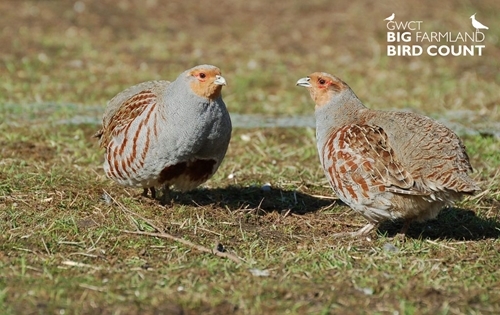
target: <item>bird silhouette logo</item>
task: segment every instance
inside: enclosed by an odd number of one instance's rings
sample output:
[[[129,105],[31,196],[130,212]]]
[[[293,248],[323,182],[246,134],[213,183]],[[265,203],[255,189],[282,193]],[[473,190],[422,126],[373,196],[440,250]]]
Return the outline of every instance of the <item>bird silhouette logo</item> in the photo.
[[[482,29],[489,29],[489,28],[478,21],[477,21],[475,17],[476,13],[475,13],[469,18],[472,19],[472,25],[476,30],[476,32]]]
[[[392,15],[384,19],[384,21],[392,21],[395,17],[395,13],[392,13]]]

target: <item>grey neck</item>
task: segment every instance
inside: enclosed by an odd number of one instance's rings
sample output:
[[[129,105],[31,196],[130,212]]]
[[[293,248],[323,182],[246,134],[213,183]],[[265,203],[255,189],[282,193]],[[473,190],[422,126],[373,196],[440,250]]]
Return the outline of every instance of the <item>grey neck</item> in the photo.
[[[325,105],[315,110],[316,126],[316,134],[318,143],[324,143],[331,132],[345,125],[359,122],[359,117],[360,113],[367,109],[357,97],[352,90],[348,90],[336,95]]]

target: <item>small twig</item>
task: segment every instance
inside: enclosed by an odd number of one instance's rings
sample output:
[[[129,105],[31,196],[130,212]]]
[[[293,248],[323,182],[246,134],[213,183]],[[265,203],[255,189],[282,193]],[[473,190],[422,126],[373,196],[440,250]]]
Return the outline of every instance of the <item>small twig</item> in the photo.
[[[261,207],[263,202],[265,198],[262,198],[259,204],[256,209],[256,214],[259,214],[260,211],[265,212]]]
[[[71,208],[76,201],[79,196],[79,192],[78,191],[75,197],[69,205],[68,208]]]
[[[241,263],[241,259],[235,255],[226,252],[222,252],[215,249],[213,250],[208,248],[191,242],[181,238],[176,237],[170,234],[164,232],[158,227],[149,220],[138,214],[128,209],[120,203],[110,195],[108,194],[113,201],[125,212],[131,215],[139,218],[144,221],[157,231],[157,233],[150,232],[122,230],[122,232],[130,234],[141,235],[163,238],[170,239],[178,242],[202,252],[210,253],[216,256],[220,257],[227,258],[237,263]]]
[[[50,250],[49,250],[47,245],[43,237],[41,239],[45,249],[48,255],[52,255],[51,254]]]
[[[222,234],[208,229],[200,227],[198,227],[196,228],[206,232],[214,234],[220,237],[222,237]]]
[[[146,222],[148,224],[158,232],[161,232],[161,229],[154,224],[149,220],[142,216],[126,208],[123,204],[119,202],[108,193],[104,190],[105,193],[119,206],[121,210],[131,215],[139,218]],[[134,222],[137,227],[137,223],[136,223],[134,218],[131,218]]]
[[[14,247],[12,248],[20,251],[23,251],[32,253],[36,253],[32,250],[18,247]]]
[[[292,209],[291,208],[287,210],[285,214],[284,214],[282,218],[286,218],[288,216]]]
[[[62,264],[65,265],[73,267],[86,268],[90,268],[92,269],[99,270],[102,268],[95,266],[78,262],[67,260],[65,261],[63,261]]]
[[[70,253],[69,256],[76,255],[80,255],[93,258],[97,258],[100,256],[93,254],[86,253],[80,252],[76,252],[74,253]]]
[[[84,247],[83,244],[83,242],[79,242],[65,241],[58,241],[58,244],[61,245],[68,245],[73,246]]]
[[[473,196],[468,197],[468,200],[472,201],[477,200],[490,193],[491,192],[490,189],[487,189]]]
[[[208,253],[213,254],[219,257],[227,258],[237,263],[241,263],[241,259],[234,255],[226,252],[222,252],[215,250],[213,250],[197,244],[195,244],[187,240],[179,238],[167,233],[162,232],[158,233],[147,232],[139,231],[135,231],[121,230],[121,232],[132,234],[149,236],[170,239],[195,249],[199,251]]]
[[[340,198],[332,196],[318,195],[309,195],[312,197],[320,199],[331,200],[337,200]]]
[[[434,245],[443,247],[448,249],[455,250],[456,250],[455,248],[442,244],[438,243],[434,241],[430,240],[427,239],[426,242],[427,242]]]
[[[94,242],[91,238],[90,240],[92,243],[92,247],[91,245],[90,249],[95,249],[97,245],[101,239],[104,234],[104,232],[101,232],[101,233],[98,238],[96,242]]]
[[[105,292],[107,291],[106,288],[102,288],[95,286],[82,283],[80,283],[79,286],[85,289],[86,289],[99,292]]]

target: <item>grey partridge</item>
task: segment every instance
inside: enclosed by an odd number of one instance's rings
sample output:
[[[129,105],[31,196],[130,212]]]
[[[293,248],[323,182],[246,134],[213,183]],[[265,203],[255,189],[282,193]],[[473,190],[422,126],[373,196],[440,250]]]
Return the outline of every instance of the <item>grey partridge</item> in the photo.
[[[355,236],[368,234],[383,221],[401,219],[406,222],[401,232],[405,233],[411,221],[423,221],[435,218],[444,207],[451,205],[464,194],[472,194],[480,189],[468,175],[472,170],[464,145],[456,134],[443,125],[427,117],[409,112],[371,110],[364,106],[349,86],[340,79],[327,73],[317,72],[298,80],[297,85],[307,88],[316,105],[315,110],[317,146],[322,167],[331,186],[340,199],[367,220],[368,224],[356,232],[347,234]]]
[[[175,81],[154,81],[144,82],[126,89],[110,100],[104,115],[102,127],[95,135],[99,140],[100,146],[106,150],[104,165],[104,170],[107,176],[121,185],[144,188],[143,195],[147,196],[149,188],[154,199],[156,196],[155,186],[164,186],[164,199],[168,194],[169,186],[184,191],[193,189],[206,181],[216,172],[226,153],[231,135],[232,127],[230,117],[220,91],[226,82],[219,68],[211,65],[199,65],[180,74]]]

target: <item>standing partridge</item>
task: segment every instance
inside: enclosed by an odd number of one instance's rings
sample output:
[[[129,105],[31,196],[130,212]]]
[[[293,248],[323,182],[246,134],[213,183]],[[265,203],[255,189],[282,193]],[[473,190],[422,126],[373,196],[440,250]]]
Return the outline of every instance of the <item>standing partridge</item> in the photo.
[[[358,231],[348,234],[354,236],[367,234],[385,220],[403,219],[405,223],[401,232],[406,234],[410,221],[422,221],[435,218],[443,207],[450,205],[464,194],[471,194],[480,189],[467,174],[472,169],[464,146],[458,136],[445,126],[427,117],[407,112],[379,111],[366,108],[347,84],[338,78],[326,73],[316,72],[297,81],[297,86],[307,87],[315,104],[316,132],[317,146],[321,163],[330,184],[341,200],[370,222]]]
[[[227,84],[219,68],[211,65],[200,65],[185,71],[173,82],[163,81],[154,81],[144,82],[126,89],[110,100],[104,115],[102,128],[94,135],[99,138],[101,148],[105,148],[104,170],[107,176],[122,185],[143,188],[146,197],[150,188],[152,198],[156,198],[155,186],[164,186],[163,202],[167,198],[170,185],[181,191],[191,190],[208,180],[216,171],[224,158],[230,139],[232,128],[230,117],[221,95],[222,86]]]

